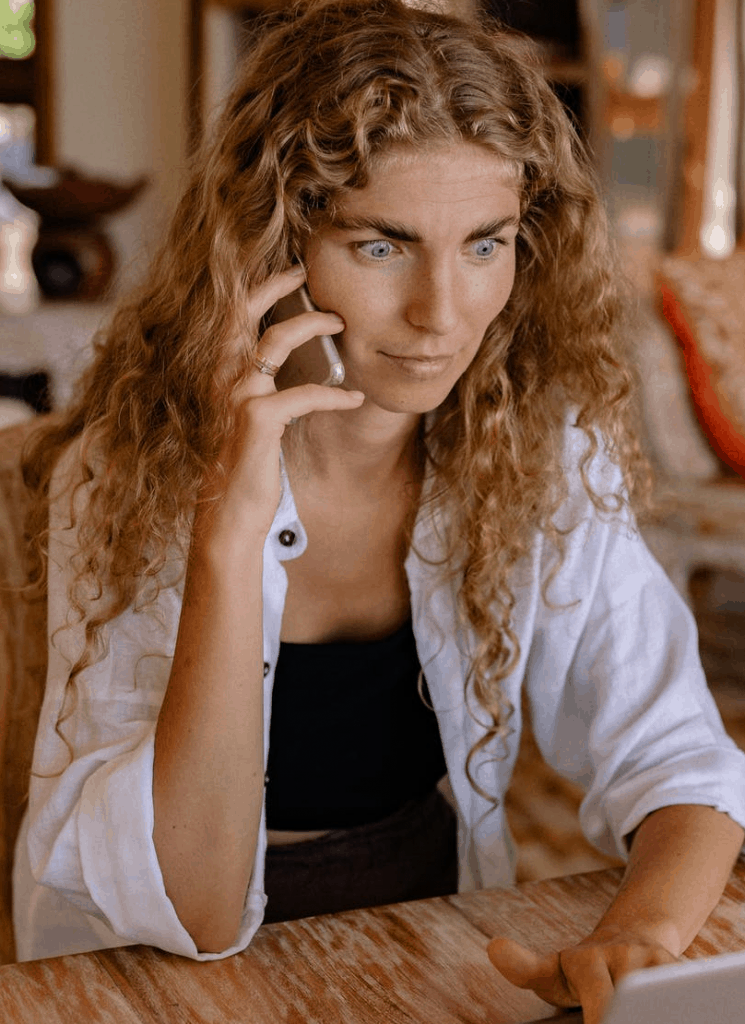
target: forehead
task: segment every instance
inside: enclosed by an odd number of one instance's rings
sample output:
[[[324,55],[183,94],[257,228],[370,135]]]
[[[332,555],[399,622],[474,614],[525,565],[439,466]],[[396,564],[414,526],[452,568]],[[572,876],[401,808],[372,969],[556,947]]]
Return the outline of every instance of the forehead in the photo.
[[[468,142],[422,147],[399,146],[390,148],[374,159],[370,167],[366,186],[346,193],[335,202],[335,214],[359,215],[367,212],[404,214],[408,217],[445,215],[449,218],[519,214],[520,204],[521,168],[484,146]]]

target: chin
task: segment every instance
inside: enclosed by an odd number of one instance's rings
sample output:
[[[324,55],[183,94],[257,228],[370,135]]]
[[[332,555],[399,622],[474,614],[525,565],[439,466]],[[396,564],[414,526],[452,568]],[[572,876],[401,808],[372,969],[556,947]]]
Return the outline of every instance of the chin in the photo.
[[[452,389],[451,387],[446,390],[440,389],[421,389],[411,388],[404,394],[396,394],[389,391],[361,388],[365,393],[368,401],[383,410],[392,413],[414,415],[423,415],[434,411],[445,401]]]

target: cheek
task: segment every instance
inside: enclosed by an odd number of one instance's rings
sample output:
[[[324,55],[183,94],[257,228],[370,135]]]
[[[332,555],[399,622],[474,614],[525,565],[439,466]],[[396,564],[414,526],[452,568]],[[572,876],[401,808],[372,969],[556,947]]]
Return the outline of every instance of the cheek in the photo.
[[[307,286],[318,306],[326,310],[334,310],[339,300],[345,293],[344,282],[346,277],[340,257],[333,246],[324,241],[311,239],[305,250],[305,263],[307,274]]]
[[[496,283],[494,294],[496,311],[491,318],[501,312],[508,300],[513,290],[515,279],[515,262],[514,255],[508,267],[506,267]]]
[[[328,265],[316,273],[309,267],[308,286],[319,307],[340,314],[350,330],[356,334],[367,331],[389,321],[398,309],[398,304],[391,288],[386,287],[386,282],[379,275],[377,280],[373,280],[370,275],[359,274],[346,263],[339,261],[337,266]]]
[[[514,273],[506,276],[500,276],[499,280],[494,284],[484,296],[483,301],[472,307],[479,310],[479,320],[483,322],[484,329],[501,313],[511,294],[514,282]]]

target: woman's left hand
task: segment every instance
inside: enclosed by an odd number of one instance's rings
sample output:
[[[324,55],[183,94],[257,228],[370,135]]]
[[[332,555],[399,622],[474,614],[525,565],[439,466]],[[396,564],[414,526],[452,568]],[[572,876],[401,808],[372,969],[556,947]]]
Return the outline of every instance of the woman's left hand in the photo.
[[[677,962],[675,957],[657,941],[641,933],[613,928],[600,927],[578,944],[545,956],[539,956],[513,940],[502,938],[492,939],[487,950],[491,962],[509,982],[521,988],[531,989],[546,1002],[561,1007],[582,1006],[585,1024],[600,1024],[609,1004],[616,983],[626,974],[635,969]]]

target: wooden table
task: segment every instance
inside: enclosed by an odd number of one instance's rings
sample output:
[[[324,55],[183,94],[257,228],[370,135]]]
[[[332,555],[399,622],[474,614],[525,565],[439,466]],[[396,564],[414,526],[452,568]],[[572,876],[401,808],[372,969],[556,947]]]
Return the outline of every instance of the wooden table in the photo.
[[[579,939],[591,929],[611,899],[622,873],[618,868],[506,888],[263,926],[247,951],[224,960],[200,963],[145,947],[132,947],[0,967],[0,1020],[25,1024],[206,1024],[512,1024],[539,1016],[551,1018],[556,1012],[532,994],[510,986],[491,966],[485,952],[487,940],[498,934],[523,941],[537,951],[548,951]],[[721,902],[686,955],[692,957],[745,949],[745,860],[739,860]]]

